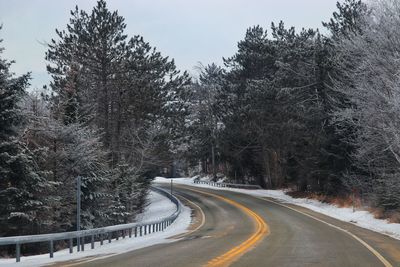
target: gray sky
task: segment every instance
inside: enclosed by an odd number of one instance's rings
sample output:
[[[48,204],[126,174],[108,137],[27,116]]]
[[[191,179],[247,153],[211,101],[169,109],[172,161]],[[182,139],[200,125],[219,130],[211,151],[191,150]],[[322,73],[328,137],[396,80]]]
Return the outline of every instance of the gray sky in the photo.
[[[336,7],[336,0],[109,0],[108,5],[111,10],[117,9],[122,16],[126,18],[128,36],[139,34],[165,55],[174,58],[179,69],[195,73],[193,67],[199,62],[206,64],[213,62],[222,65],[222,57],[228,57],[233,55],[237,48],[237,42],[243,38],[247,28],[254,25],[268,27],[272,21],[276,22],[283,20],[287,26],[294,26],[299,29],[303,27],[308,28],[321,28],[321,21],[327,21]],[[32,87],[41,88],[49,79],[45,69],[46,63],[44,59],[46,47],[42,44],[55,37],[55,28],[64,29],[69,20],[69,12],[77,3],[80,8],[90,11],[91,7],[95,5],[96,0],[0,0],[0,21],[3,25],[0,35],[0,39],[4,39],[2,46],[6,49],[4,55],[7,59],[16,61],[12,68],[15,73],[20,74],[31,71],[33,76]]]

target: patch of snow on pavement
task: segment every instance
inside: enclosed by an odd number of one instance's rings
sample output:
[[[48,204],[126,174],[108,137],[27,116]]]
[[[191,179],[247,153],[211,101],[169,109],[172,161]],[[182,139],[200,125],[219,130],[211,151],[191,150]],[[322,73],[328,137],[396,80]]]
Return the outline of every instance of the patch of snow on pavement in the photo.
[[[352,208],[341,208],[331,204],[321,202],[316,200],[304,198],[294,198],[288,195],[282,190],[251,190],[245,189],[223,188],[215,187],[204,184],[194,184],[194,179],[198,177],[194,177],[192,178],[177,178],[173,179],[173,183],[190,185],[198,187],[209,188],[216,190],[227,190],[251,195],[259,197],[267,197],[275,199],[282,203],[286,203],[298,205],[331,217],[338,219],[342,221],[349,222],[361,227],[393,237],[400,240],[400,223],[390,223],[386,220],[376,219],[370,212],[363,210],[356,210],[354,213]],[[169,183],[171,179],[161,177],[157,177],[154,182],[159,183]]]
[[[25,266],[40,266],[89,257],[96,257],[95,259],[103,258],[114,255],[123,253],[161,243],[168,243],[176,241],[178,239],[167,239],[170,237],[186,232],[191,222],[191,211],[189,207],[183,206],[182,212],[175,221],[163,231],[149,234],[141,237],[131,238],[127,237],[124,239],[121,238],[117,241],[113,239],[111,244],[106,240],[104,241],[104,245],[100,247],[100,242],[95,242],[95,249],[90,249],[90,244],[85,244],[85,251],[76,252],[76,247],[74,247],[74,253],[70,255],[68,249],[61,250],[54,253],[54,258],[50,259],[48,253],[34,256],[21,257],[21,262],[16,265],[15,258],[5,259],[0,259],[0,266]],[[158,193],[152,191],[149,194],[149,199],[150,203],[146,208],[143,214],[137,218],[141,222],[156,220],[170,215],[176,210],[176,206],[167,198]]]

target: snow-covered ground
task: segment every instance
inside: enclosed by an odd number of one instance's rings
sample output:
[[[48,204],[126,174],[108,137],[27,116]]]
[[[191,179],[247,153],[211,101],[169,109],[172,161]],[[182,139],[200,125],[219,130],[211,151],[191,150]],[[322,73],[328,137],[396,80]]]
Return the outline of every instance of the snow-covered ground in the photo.
[[[164,218],[170,215],[175,212],[177,206],[164,196],[156,192],[152,191],[150,191],[148,197],[148,201],[149,205],[148,205],[143,213],[137,216],[137,218],[136,218],[138,222],[143,222],[155,220]]]
[[[96,259],[126,252],[160,243],[167,243],[176,241],[176,239],[169,239],[169,237],[186,232],[191,222],[191,212],[190,208],[183,206],[182,212],[172,225],[171,225],[161,232],[152,233],[142,237],[119,239],[118,241],[114,240],[109,244],[106,240],[102,247],[98,241],[95,245],[95,249],[90,249],[90,244],[85,246],[85,251],[76,253],[76,247],[74,247],[74,253],[70,255],[68,249],[58,251],[54,253],[54,258],[50,259],[48,254],[37,255],[35,256],[21,257],[21,263],[15,263],[15,258],[9,259],[0,259],[0,266],[41,266],[58,262],[78,259],[88,257],[96,257]],[[153,221],[170,215],[175,212],[176,206],[167,198],[158,193],[151,191],[149,195],[149,204],[146,209],[138,218],[139,222]]]
[[[282,203],[288,203],[298,205],[334,218],[344,221],[349,222],[361,227],[387,235],[400,240],[400,224],[396,223],[390,223],[386,220],[376,219],[370,212],[363,210],[356,210],[354,213],[352,208],[341,208],[334,205],[320,202],[316,200],[304,198],[294,198],[288,195],[282,190],[251,190],[245,189],[223,188],[214,187],[209,185],[201,184],[194,184],[193,182],[194,178],[173,178],[173,183],[185,184],[198,187],[209,188],[217,190],[227,190],[251,195],[259,197],[270,197]],[[171,179],[162,178],[158,176],[155,180],[156,183],[169,183]]]

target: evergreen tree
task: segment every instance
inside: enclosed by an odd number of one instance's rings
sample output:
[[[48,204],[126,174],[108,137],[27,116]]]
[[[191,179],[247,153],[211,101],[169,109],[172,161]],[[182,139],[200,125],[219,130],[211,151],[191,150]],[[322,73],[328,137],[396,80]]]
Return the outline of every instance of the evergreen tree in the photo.
[[[214,63],[206,66],[199,65],[199,77],[198,81],[192,85],[191,109],[190,123],[188,129],[190,136],[189,144],[191,148],[187,154],[192,165],[198,165],[200,160],[204,172],[211,174],[215,180],[216,178],[218,166],[218,158],[220,153],[219,148],[219,133],[223,126],[221,121],[218,100],[218,96],[221,92],[221,88],[223,85],[224,71]]]
[[[48,70],[54,79],[51,85],[54,94],[52,101],[53,105],[53,112],[67,122],[78,117],[79,121],[103,130],[102,140],[106,149],[110,150],[110,156],[113,166],[117,165],[121,158],[125,160],[132,160],[129,149],[132,145],[130,129],[142,129],[143,134],[150,125],[160,120],[170,135],[176,132],[172,128],[182,123],[181,117],[185,110],[185,88],[189,80],[187,73],[180,75],[173,61],[163,56],[153,48],[139,36],[128,39],[124,32],[125,27],[124,18],[108,9],[105,1],[99,0],[90,14],[76,8],[71,14],[70,23],[65,31],[57,30],[58,40],[52,40],[45,58],[49,61]]]
[[[129,38],[124,32],[126,25],[123,18],[115,11],[110,11],[104,0],[99,0],[90,14],[76,7],[71,13],[71,18],[66,30],[56,30],[57,38],[52,40],[48,47],[46,58],[49,63],[48,70],[53,79],[50,85],[53,94],[49,97],[52,117],[71,127],[78,124],[92,131],[98,132],[108,163],[108,183],[112,186],[108,189],[112,195],[120,191],[117,181],[121,178],[121,167],[126,178],[133,183],[145,178],[150,179],[159,173],[160,168],[172,164],[173,158],[170,152],[177,145],[174,140],[181,136],[187,110],[185,102],[189,79],[187,73],[180,74],[173,61],[163,56],[140,36]],[[114,206],[127,208],[124,219],[132,220],[136,211],[130,208],[139,209],[144,202],[141,198],[120,197],[114,201]],[[146,194],[149,183],[137,182],[137,186],[129,186],[124,190],[136,190],[131,192],[124,192],[125,196]],[[143,201],[139,203],[131,203],[131,201]]]
[[[55,120],[46,107],[46,103],[35,95],[31,95],[25,101],[25,108],[24,112],[29,121],[25,127],[23,137],[33,154],[39,168],[47,174],[46,178],[56,184],[52,191],[46,192],[49,198],[53,199],[49,213],[52,217],[49,225],[41,230],[45,232],[67,231],[76,229],[76,184],[77,176],[82,176],[82,228],[92,228],[110,224],[109,213],[111,198],[111,193],[106,191],[110,176],[107,166],[106,154],[104,150],[98,133],[79,123],[70,123],[66,125],[61,121]]]
[[[52,184],[46,181],[33,158],[31,153],[21,139],[18,131],[22,126],[24,122],[24,118],[19,105],[24,95],[29,79],[29,74],[18,77],[15,77],[9,70],[11,63],[2,58],[1,54],[4,48],[0,48],[0,154],[0,235],[4,236],[28,233],[37,232],[47,211],[49,204],[46,197],[46,190],[52,187]]]
[[[363,24],[363,20],[365,19],[365,15],[369,12],[366,4],[360,0],[346,0],[342,2],[344,3],[337,2],[336,6],[338,10],[334,12],[332,17],[329,22],[322,22],[323,26],[327,28],[331,33],[334,39],[344,38],[348,38],[352,34],[358,34],[362,32]]]
[[[255,182],[267,187],[277,187],[293,184],[300,190],[309,190],[331,194],[344,191],[342,175],[351,168],[349,153],[352,147],[342,139],[346,133],[351,134],[351,129],[337,131],[332,113],[339,107],[346,106],[346,98],[332,87],[332,77],[340,76],[341,70],[336,68],[334,41],[361,32],[363,18],[368,11],[365,5],[359,1],[349,0],[338,4],[338,8],[330,22],[322,24],[331,31],[332,36],[323,36],[316,30],[306,29],[296,32],[294,28],[286,28],[282,22],[271,27],[271,39],[261,26],[256,26],[248,29],[244,39],[238,43],[238,51],[234,56],[225,60],[227,72],[223,77],[223,85],[219,91],[216,102],[222,112],[219,113],[223,127],[219,141],[221,148],[221,157],[229,166],[227,174],[232,178],[246,182]]]
[[[318,96],[320,91],[315,58],[316,44],[319,34],[315,31],[306,29],[297,34],[294,28],[286,29],[282,21],[278,26],[272,25],[272,39],[268,38],[267,32],[258,26],[249,29],[243,41],[239,42],[237,54],[225,62],[231,71],[226,75],[229,82],[227,88],[232,108],[225,118],[226,131],[224,135],[226,154],[235,154],[237,158],[232,165],[241,166],[239,170],[234,171],[242,176],[254,177],[261,186],[279,187],[288,182],[300,183],[304,180],[302,187],[306,187],[314,182],[309,173],[316,173],[318,167],[316,163],[317,154],[320,147],[319,135],[321,124],[321,102]],[[298,170],[299,165],[303,166],[304,172],[299,171],[290,173],[290,167]]]

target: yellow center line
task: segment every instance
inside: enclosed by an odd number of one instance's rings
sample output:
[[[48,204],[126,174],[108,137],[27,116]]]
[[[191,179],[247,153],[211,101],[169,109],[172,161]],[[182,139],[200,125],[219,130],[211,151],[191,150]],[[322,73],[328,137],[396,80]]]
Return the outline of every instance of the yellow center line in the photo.
[[[251,236],[246,240],[242,243],[234,247],[225,253],[209,261],[206,265],[206,267],[224,266],[228,266],[238,259],[253,248],[266,236],[270,233],[269,228],[265,221],[256,213],[245,206],[237,202],[219,195],[214,194],[198,190],[185,188],[185,189],[200,193],[206,195],[212,196],[230,204],[240,209],[252,219],[253,219],[255,230]]]

